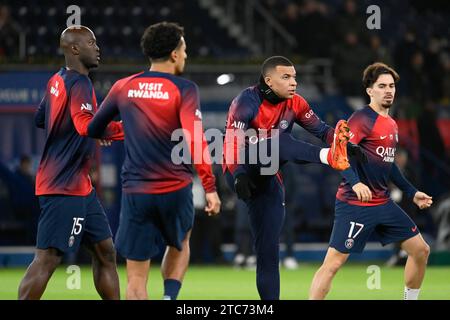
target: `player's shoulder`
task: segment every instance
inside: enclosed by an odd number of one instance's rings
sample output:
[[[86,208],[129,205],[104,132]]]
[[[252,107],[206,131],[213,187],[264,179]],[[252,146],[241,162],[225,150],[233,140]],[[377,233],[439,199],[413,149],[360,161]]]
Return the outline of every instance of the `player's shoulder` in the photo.
[[[153,71],[148,71],[141,74],[140,77],[156,78],[160,79],[164,79],[169,82],[173,83],[173,85],[177,87],[180,92],[185,92],[186,90],[190,91],[195,90],[193,91],[198,91],[198,87],[196,83],[188,79],[184,78],[180,76],[169,73]]]
[[[137,73],[120,79],[115,82],[112,89],[116,90],[120,90],[123,87],[128,83],[134,79],[138,77],[144,73],[143,71],[138,73]]]
[[[308,104],[307,100],[304,97],[297,93],[295,93],[292,99],[293,99],[293,102],[304,104]]]
[[[353,119],[354,120],[363,120],[363,119],[375,121],[377,119],[378,115],[374,110],[367,105],[366,105],[353,112],[354,113],[350,116],[349,120]]]
[[[295,93],[292,99],[292,106],[295,110],[300,111],[301,111],[305,108],[309,108],[309,104],[305,98],[299,94],[297,93]]]
[[[370,132],[374,126],[378,118],[378,113],[368,106],[365,106],[355,111],[349,118],[348,122],[352,131],[362,130],[365,132]]]
[[[247,88],[240,92],[240,93],[234,100],[236,104],[248,106],[252,108],[257,108],[262,102],[262,97],[257,87],[256,86],[252,86]]]
[[[70,90],[70,89],[76,87],[78,91],[79,90],[92,90],[93,86],[91,81],[89,77],[76,71],[72,70],[61,70],[61,74],[65,84],[66,88]]]
[[[252,86],[247,88],[240,92],[240,94],[233,100],[229,111],[233,112],[238,113],[247,117],[251,117],[251,116],[256,114],[263,100],[261,94],[256,86]]]

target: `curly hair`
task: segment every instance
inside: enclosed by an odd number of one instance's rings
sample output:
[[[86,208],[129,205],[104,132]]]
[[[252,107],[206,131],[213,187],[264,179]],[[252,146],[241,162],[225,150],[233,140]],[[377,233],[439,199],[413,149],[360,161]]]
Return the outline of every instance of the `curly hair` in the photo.
[[[184,35],[184,28],[175,23],[169,22],[161,22],[149,26],[145,31],[141,39],[141,47],[144,54],[151,60],[167,60],[169,57],[171,52],[177,48],[180,44],[180,40]]]
[[[383,63],[379,62],[375,62],[367,67],[364,71],[363,73],[363,77],[362,81],[364,86],[364,88],[368,88],[373,86],[373,85],[378,79],[380,75],[385,74],[391,74],[393,78],[395,83],[396,83],[400,80],[400,76],[398,74],[394,69]]]

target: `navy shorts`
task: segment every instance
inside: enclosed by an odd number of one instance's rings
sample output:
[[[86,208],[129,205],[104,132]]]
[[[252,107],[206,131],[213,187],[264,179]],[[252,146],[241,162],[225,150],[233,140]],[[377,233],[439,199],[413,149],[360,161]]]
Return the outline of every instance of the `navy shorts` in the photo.
[[[56,248],[64,253],[69,252],[76,252],[83,241],[92,244],[97,243],[113,236],[104,210],[97,198],[94,188],[89,195],[85,196],[53,195],[44,195],[38,197],[41,211],[38,224],[37,239],[37,248],[41,249]]]
[[[342,253],[362,252],[371,234],[375,232],[383,246],[390,243],[403,241],[417,235],[419,232],[418,228],[408,215],[396,204],[390,199],[386,204],[375,206],[361,206],[351,205],[343,201],[336,200],[335,209],[335,216],[333,228],[329,245]]]
[[[122,200],[119,227],[116,236],[116,247],[121,256],[128,259],[142,261],[150,259],[159,253],[161,245],[161,236],[165,240],[166,245],[174,247],[181,251],[182,241],[184,240],[187,233],[193,227],[194,215],[192,184],[173,192],[161,194],[122,193]]]

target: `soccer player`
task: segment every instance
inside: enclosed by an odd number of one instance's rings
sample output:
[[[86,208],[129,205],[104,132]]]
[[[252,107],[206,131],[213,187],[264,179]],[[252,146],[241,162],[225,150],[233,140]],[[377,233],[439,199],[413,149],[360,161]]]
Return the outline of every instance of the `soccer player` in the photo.
[[[183,28],[174,23],[163,22],[149,26],[144,33],[141,42],[141,47],[151,63],[151,69],[120,80],[114,84],[88,129],[89,135],[93,137],[100,137],[106,126],[115,116],[120,114],[124,126],[126,155],[122,170],[122,196],[121,215],[116,240],[117,251],[127,260],[128,285],[126,295],[127,299],[147,299],[147,282],[151,258],[158,254],[159,248],[157,240],[161,234],[167,245],[161,268],[164,285],[164,299],[173,300],[177,298],[189,261],[189,240],[194,218],[192,187],[192,170],[190,165],[172,158],[171,154],[177,143],[171,139],[174,130],[183,130],[191,156],[195,160],[194,150],[204,155],[199,162],[193,162],[206,194],[206,213],[211,216],[220,212],[220,200],[216,191],[215,178],[212,171],[208,147],[202,127],[198,88],[194,83],[178,76],[183,72],[187,55]]]
[[[279,140],[279,154],[270,154],[283,164],[287,161],[299,163],[325,163],[338,170],[344,170],[348,168],[347,150],[348,128],[345,121],[340,121],[334,129],[322,122],[310,107],[305,99],[296,93],[297,84],[295,67],[287,58],[280,56],[269,57],[263,64],[259,84],[245,89],[232,101],[227,120],[224,150],[224,173],[229,185],[246,204],[248,208],[251,227],[257,259],[257,287],[261,299],[279,299],[280,284],[279,275],[279,239],[285,212],[284,203],[284,189],[279,171],[274,175],[263,175],[259,165],[254,166],[241,158],[241,150],[249,148],[249,144],[264,143],[276,136]],[[317,137],[331,146],[331,148],[322,148],[293,138],[290,133],[295,122]],[[256,134],[241,142],[235,137],[247,129],[255,129]],[[271,136],[272,129],[279,129],[278,133],[274,132],[275,136]]]
[[[112,235],[104,210],[98,200],[89,176],[90,162],[94,155],[95,141],[87,137],[87,126],[97,108],[95,93],[91,82],[88,76],[90,69],[98,67],[100,55],[95,36],[89,28],[82,26],[72,26],[63,31],[60,38],[60,46],[64,53],[66,65],[49,80],[44,97],[35,114],[35,122],[37,127],[45,129],[46,141],[36,178],[36,194],[39,199],[41,213],[39,218],[36,251],[35,256],[19,286],[19,299],[40,299],[52,274],[61,262],[64,253],[75,252],[82,243],[91,252],[95,287],[102,299],[120,299],[119,284]],[[123,130],[121,124],[115,122],[109,125],[102,139],[113,140],[123,139]]]
[[[370,104],[353,113],[349,120],[351,130],[350,141],[360,146],[368,156],[368,163],[352,163],[351,168],[341,172],[344,178],[338,189],[336,199],[334,224],[329,247],[323,263],[314,276],[310,290],[310,299],[324,299],[330,289],[332,280],[337,272],[352,252],[362,252],[370,235],[375,231],[383,245],[394,242],[400,242],[402,247],[408,254],[404,277],[405,281],[404,299],[417,300],[423,279],[430,250],[415,224],[402,209],[391,200],[388,185],[389,180],[402,190],[421,210],[432,205],[432,197],[418,190],[408,182],[394,162],[394,158],[398,141],[398,128],[396,123],[389,115],[389,110],[393,103],[399,76],[392,68],[382,63],[374,63],[364,70],[363,83],[370,98]]]

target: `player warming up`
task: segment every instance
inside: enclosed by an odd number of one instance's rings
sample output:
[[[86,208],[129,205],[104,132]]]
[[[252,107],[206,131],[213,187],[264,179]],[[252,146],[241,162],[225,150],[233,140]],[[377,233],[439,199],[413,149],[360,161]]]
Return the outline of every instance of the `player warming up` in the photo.
[[[270,157],[281,165],[289,161],[297,163],[325,163],[337,170],[346,170],[349,166],[347,152],[361,155],[359,147],[348,145],[349,129],[345,121],[339,121],[335,129],[322,122],[310,107],[305,99],[296,93],[297,84],[295,67],[286,57],[274,56],[267,59],[262,66],[259,84],[245,89],[232,101],[227,118],[224,151],[224,173],[229,185],[247,205],[257,259],[256,284],[261,299],[279,299],[280,290],[279,267],[279,239],[285,212],[284,203],[284,188],[278,166],[273,174],[262,173],[262,163],[253,164],[242,157],[251,153],[251,144],[270,145],[272,140],[278,139],[278,152],[272,149]],[[295,123],[328,144],[331,148],[322,148],[294,138],[291,134],[292,128]],[[235,138],[243,135],[244,130],[248,134],[246,139]]]
[[[374,63],[366,68],[363,75],[363,83],[370,100],[370,104],[353,113],[349,120],[351,142],[359,145],[367,155],[368,163],[351,163],[351,168],[342,172],[343,181],[340,185],[336,196],[335,217],[329,248],[323,263],[314,276],[310,290],[309,299],[324,299],[329,291],[334,277],[352,252],[362,252],[370,235],[374,232],[379,236],[380,242],[384,245],[394,242],[400,242],[402,247],[408,254],[404,275],[405,284],[404,300],[417,300],[424,276],[430,249],[415,224],[404,211],[391,200],[387,181],[391,181],[400,189],[422,210],[432,205],[432,198],[423,192],[418,191],[402,174],[394,161],[398,137],[398,128],[396,123],[389,115],[389,110],[393,103],[399,76],[393,69],[382,63]]]
[[[41,211],[38,224],[37,240],[35,256],[19,286],[19,299],[40,299],[52,274],[61,262],[64,253],[75,252],[82,243],[91,253],[95,287],[103,299],[120,299],[115,250],[113,244],[111,231],[103,208],[99,202],[88,174],[90,167],[90,159],[94,157],[95,141],[87,137],[87,126],[97,109],[97,102],[92,84],[88,76],[89,70],[98,66],[100,58],[100,53],[95,36],[91,30],[83,26],[74,26],[63,30],[60,39],[60,46],[64,53],[66,65],[49,80],[44,97],[35,115],[36,126],[45,130],[46,140],[36,179],[36,193],[38,197]],[[100,138],[108,140],[123,140],[123,132],[121,124],[113,121]]]
[[[125,134],[125,159],[122,170],[122,200],[120,221],[116,239],[117,250],[127,261],[127,272],[128,282],[126,295],[127,299],[148,299],[147,282],[151,258],[158,254],[160,234],[168,245],[160,268],[164,281],[164,299],[176,300],[189,262],[189,239],[194,219],[191,165],[180,161],[179,157],[172,158],[172,151],[178,145],[171,138],[174,131],[182,130],[197,172],[206,193],[206,204],[205,211],[209,216],[219,213],[220,201],[216,191],[215,178],[212,171],[208,147],[202,127],[198,87],[192,82],[178,76],[183,72],[187,56],[183,28],[173,23],[163,22],[149,26],[141,39],[141,46],[145,55],[150,60],[151,66],[149,71],[145,71],[117,81],[111,89],[89,127],[89,135],[93,137],[101,136],[108,123],[117,115],[121,116]]]

